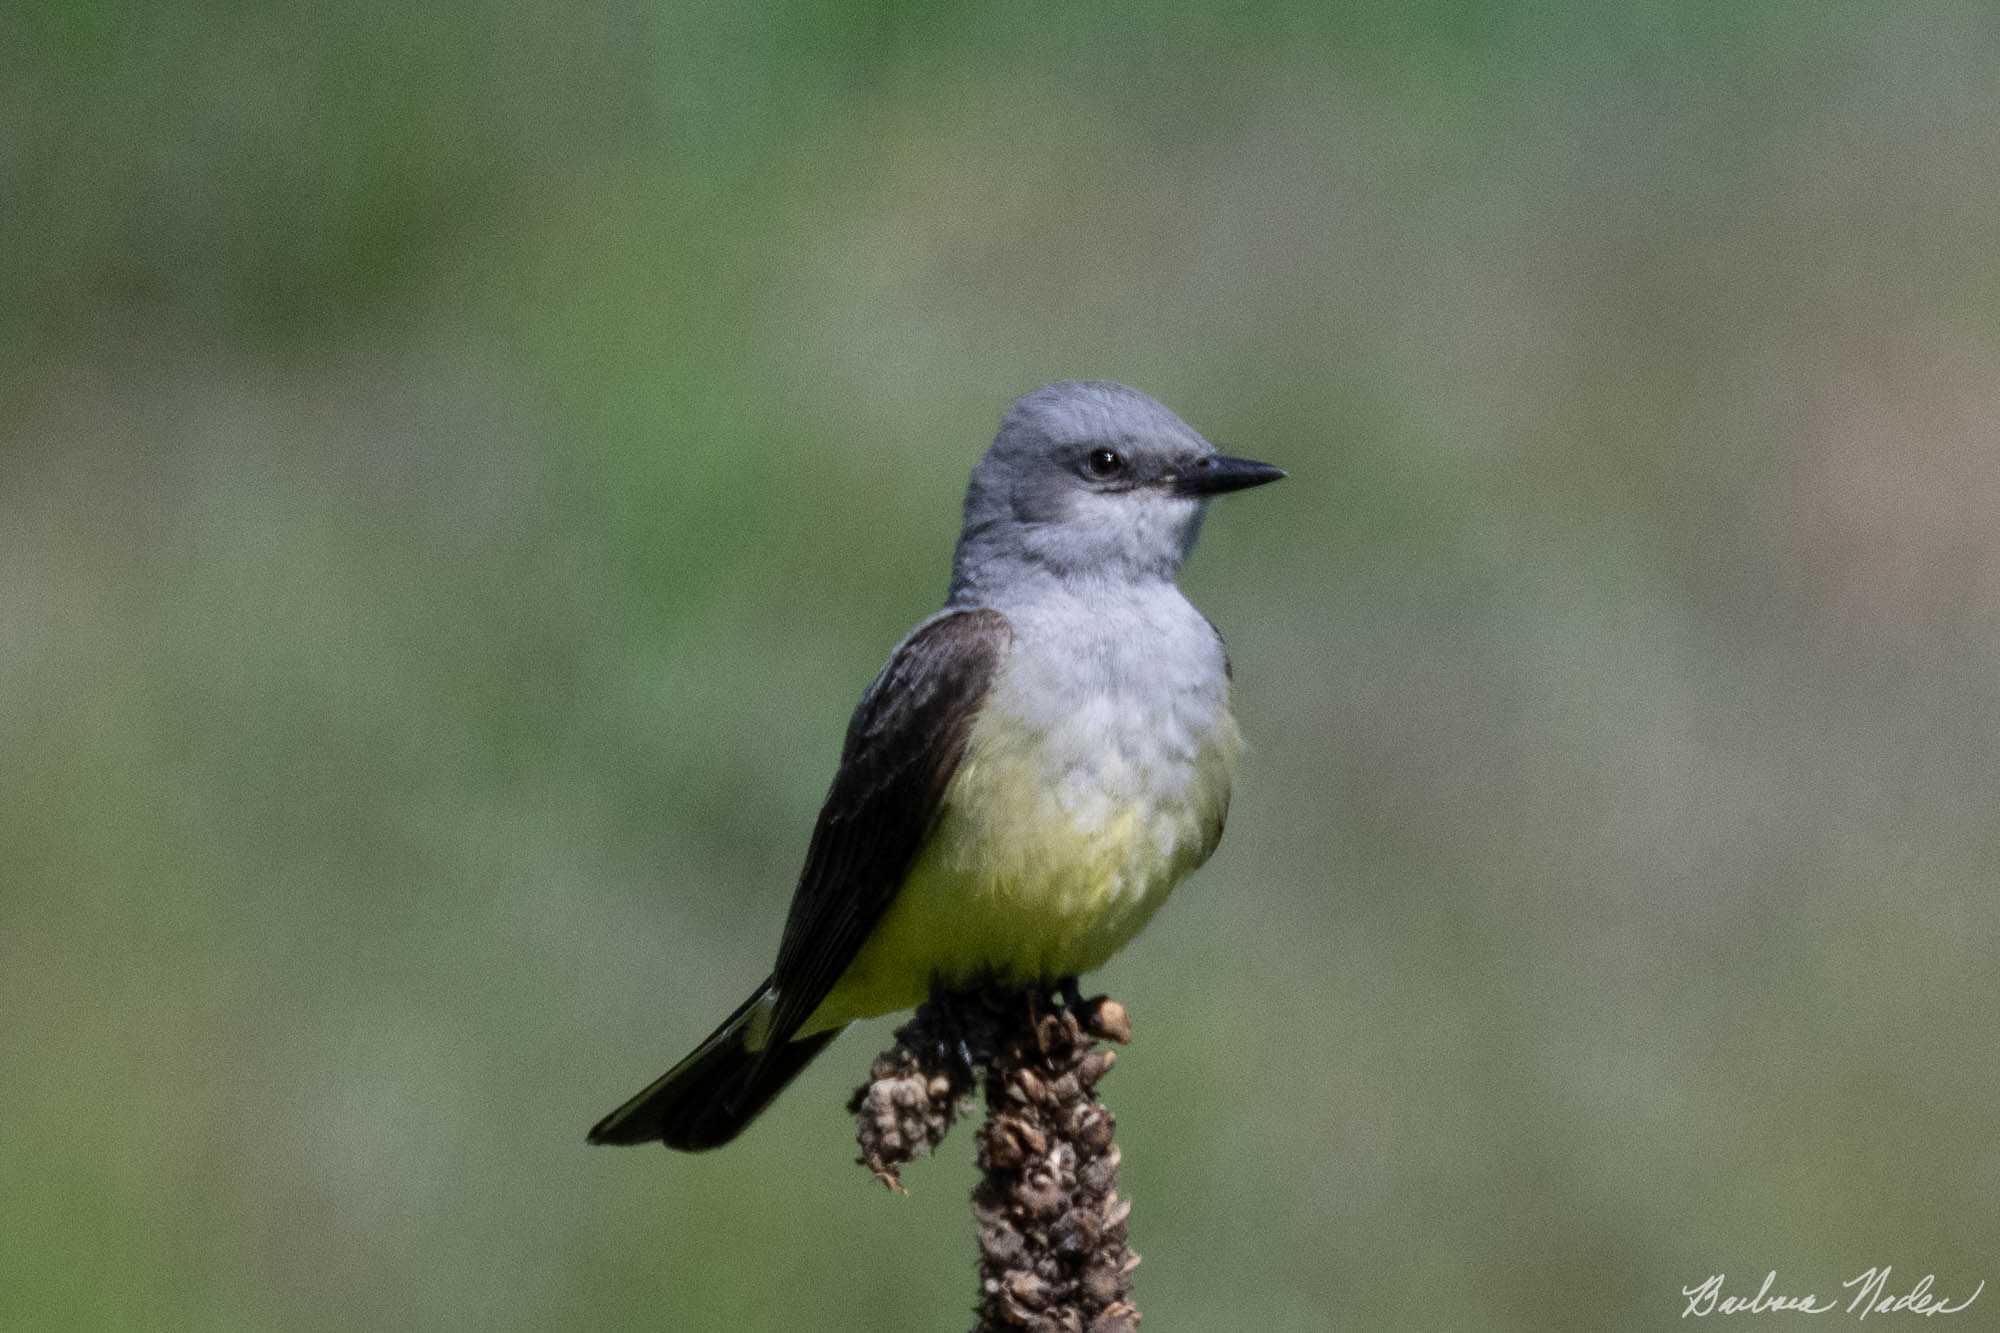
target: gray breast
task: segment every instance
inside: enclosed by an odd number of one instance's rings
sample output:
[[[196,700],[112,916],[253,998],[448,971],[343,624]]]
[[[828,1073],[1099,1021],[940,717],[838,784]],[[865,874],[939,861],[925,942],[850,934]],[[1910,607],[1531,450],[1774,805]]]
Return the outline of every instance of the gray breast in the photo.
[[[1115,598],[1068,595],[1006,610],[1015,630],[1015,646],[990,704],[1039,737],[1048,780],[1070,812],[1086,819],[1109,803],[1173,807],[1185,803],[1200,776],[1203,754],[1227,728],[1228,682],[1223,648],[1212,627],[1171,583],[1119,589]]]

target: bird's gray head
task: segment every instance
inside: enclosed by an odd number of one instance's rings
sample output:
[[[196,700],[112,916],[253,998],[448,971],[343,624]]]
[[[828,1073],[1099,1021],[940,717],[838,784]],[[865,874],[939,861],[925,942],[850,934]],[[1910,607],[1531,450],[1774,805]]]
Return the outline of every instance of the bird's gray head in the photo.
[[[1195,543],[1209,497],[1283,477],[1284,472],[1268,465],[1225,456],[1172,412],[1146,394],[1109,381],[1064,381],[1018,398],[1004,417],[996,438],[972,472],[953,572],[952,600],[973,600],[1027,578],[1130,581],[1173,578]]]

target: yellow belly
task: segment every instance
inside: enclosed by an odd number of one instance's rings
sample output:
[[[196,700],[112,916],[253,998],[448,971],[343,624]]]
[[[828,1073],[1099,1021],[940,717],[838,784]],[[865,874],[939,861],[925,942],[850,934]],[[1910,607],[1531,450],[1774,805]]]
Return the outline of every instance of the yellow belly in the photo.
[[[1220,839],[1240,737],[1225,711],[1213,735],[1172,778],[1128,772],[1114,775],[1102,799],[1081,799],[1052,775],[1039,738],[981,717],[969,738],[965,759],[947,789],[936,827],[892,904],[835,988],[801,1029],[802,1036],[921,1003],[935,980],[951,985],[990,976],[1022,982],[1049,981],[1095,969],[1137,934],[1180,880],[1206,860]]]

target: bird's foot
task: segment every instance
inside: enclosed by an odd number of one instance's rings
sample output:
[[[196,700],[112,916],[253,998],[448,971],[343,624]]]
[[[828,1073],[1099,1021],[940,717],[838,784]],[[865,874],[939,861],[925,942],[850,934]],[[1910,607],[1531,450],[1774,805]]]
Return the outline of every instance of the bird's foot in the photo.
[[[1073,1017],[1079,1029],[1089,1036],[1123,1043],[1129,1041],[1131,1036],[1129,1020],[1122,1005],[1103,994],[1088,998],[1082,996],[1077,976],[1060,978],[1052,992],[1061,996],[1066,1013]]]
[[[935,990],[922,1012],[928,1016],[924,1034],[929,1069],[953,1077],[963,1094],[974,1088],[991,1057],[990,1023],[978,1007],[982,1001],[973,995]]]

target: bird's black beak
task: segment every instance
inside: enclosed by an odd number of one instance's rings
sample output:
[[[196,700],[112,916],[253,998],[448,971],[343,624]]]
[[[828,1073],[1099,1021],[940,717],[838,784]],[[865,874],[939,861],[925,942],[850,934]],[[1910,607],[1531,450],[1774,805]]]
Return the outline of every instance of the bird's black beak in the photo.
[[[1217,454],[1208,456],[1178,474],[1173,481],[1174,492],[1185,496],[1206,497],[1258,486],[1283,478],[1287,475],[1282,469],[1265,463]]]

